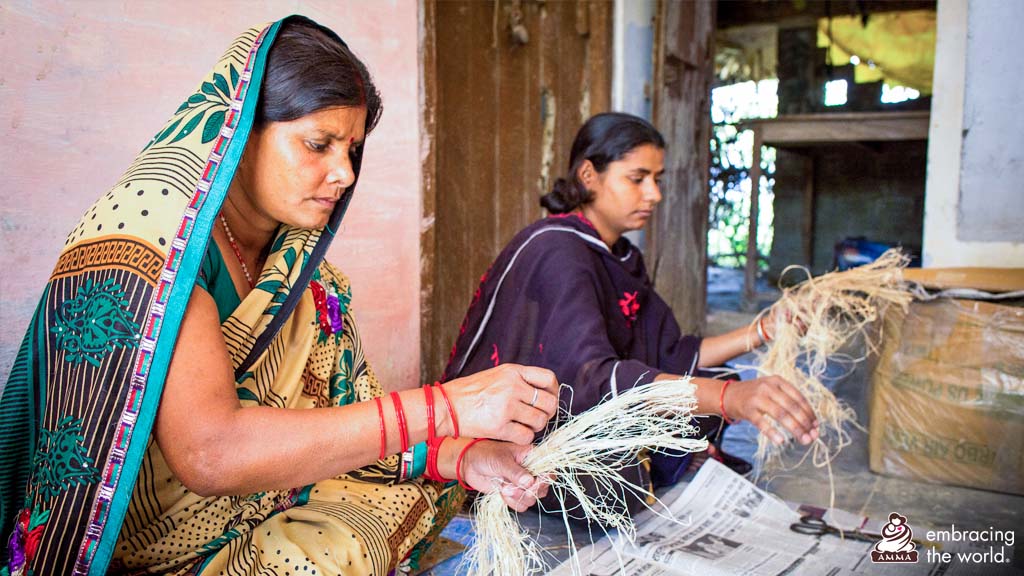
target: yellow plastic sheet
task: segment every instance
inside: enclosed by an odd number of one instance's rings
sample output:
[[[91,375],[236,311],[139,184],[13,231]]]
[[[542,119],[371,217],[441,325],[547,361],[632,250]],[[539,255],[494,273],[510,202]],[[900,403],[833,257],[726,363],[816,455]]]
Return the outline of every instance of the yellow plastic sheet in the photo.
[[[879,13],[869,15],[867,27],[863,26],[860,16],[833,17],[831,24],[831,55],[833,64],[840,65],[849,62],[852,56],[857,56],[861,62],[855,66],[854,79],[859,83],[883,80],[888,84],[908,87],[917,90],[923,95],[931,95],[936,32],[936,12],[929,10]],[[820,19],[818,25],[818,46],[824,48],[830,47],[829,19]]]

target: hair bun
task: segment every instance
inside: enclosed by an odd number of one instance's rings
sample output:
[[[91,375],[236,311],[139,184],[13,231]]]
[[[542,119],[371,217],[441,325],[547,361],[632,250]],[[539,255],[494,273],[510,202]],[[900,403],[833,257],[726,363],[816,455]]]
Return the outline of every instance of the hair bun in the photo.
[[[577,207],[571,200],[575,188],[565,178],[561,178],[556,179],[553,185],[552,191],[540,198],[540,205],[552,214],[563,214],[571,211]]]

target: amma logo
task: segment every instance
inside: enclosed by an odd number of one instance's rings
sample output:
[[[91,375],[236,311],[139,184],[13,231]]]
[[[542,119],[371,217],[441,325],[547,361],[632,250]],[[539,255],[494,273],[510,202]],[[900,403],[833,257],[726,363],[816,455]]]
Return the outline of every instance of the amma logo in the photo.
[[[872,563],[916,563],[918,559],[918,552],[913,541],[913,534],[906,517],[894,512],[890,514],[888,523],[882,529],[882,535],[883,539],[876,543],[871,553]]]

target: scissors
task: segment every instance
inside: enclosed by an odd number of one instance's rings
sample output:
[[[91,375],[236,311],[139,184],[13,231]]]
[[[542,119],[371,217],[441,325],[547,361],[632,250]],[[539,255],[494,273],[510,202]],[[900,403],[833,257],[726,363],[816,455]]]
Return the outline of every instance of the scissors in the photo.
[[[854,540],[875,543],[882,537],[869,535],[856,531],[852,531],[840,530],[826,523],[822,518],[808,514],[801,517],[799,522],[790,525],[790,529],[794,532],[801,534],[817,536],[833,535]]]

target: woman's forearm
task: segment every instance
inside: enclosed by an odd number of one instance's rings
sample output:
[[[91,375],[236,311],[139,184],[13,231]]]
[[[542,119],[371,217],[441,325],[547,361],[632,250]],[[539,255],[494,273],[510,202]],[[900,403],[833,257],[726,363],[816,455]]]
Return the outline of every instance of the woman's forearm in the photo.
[[[764,376],[749,380],[732,382],[705,378],[693,378],[697,403],[694,415],[707,414],[722,415],[728,420],[747,420],[757,426],[760,431],[778,445],[786,440],[783,430],[806,446],[818,437],[818,420],[806,398],[790,383],[776,376]],[[662,373],[655,380],[666,380],[680,377]]]
[[[699,367],[706,367],[719,366],[732,359],[764,344],[756,330],[756,325],[752,323],[748,326],[742,327],[722,335],[705,338],[701,341]]]
[[[446,439],[439,448],[437,461],[438,471],[445,479],[456,479],[460,477],[460,471],[457,470],[458,458],[462,451],[473,439],[469,438],[461,437],[457,439],[451,438]]]
[[[709,378],[697,377],[692,377],[691,380],[695,387],[695,394],[697,402],[697,406],[695,410],[695,415],[721,415],[721,393],[726,381]],[[664,373],[656,377],[655,381],[683,379],[683,376]]]
[[[203,495],[235,495],[274,489],[284,489],[305,485],[371,464],[380,457],[380,414],[374,401],[339,407],[312,409],[291,409],[260,406],[239,408],[218,418],[219,425],[209,427],[206,438],[199,442],[193,439],[188,460],[175,471],[190,489]],[[427,440],[427,412],[423,388],[399,392],[405,419],[409,447]],[[397,454],[402,448],[402,436],[392,397],[386,396],[381,399],[386,435],[385,455]],[[439,435],[450,434],[446,409],[441,398],[437,397],[435,426]]]
[[[241,406],[214,299],[202,289],[196,289],[182,323],[154,425],[154,437],[173,473],[190,489],[202,495],[233,495],[305,485],[371,464],[381,457],[381,421],[384,425],[384,456],[392,455],[428,439],[428,398],[432,399],[435,434],[448,437],[456,432],[450,409],[458,420],[460,434],[528,444],[557,409],[557,380],[550,370],[508,364],[443,384],[447,396],[434,388],[418,388],[398,393],[400,404],[390,395],[381,398],[380,408],[375,400],[340,407],[296,409],[273,406]],[[270,402],[286,404],[287,398],[268,398]]]

